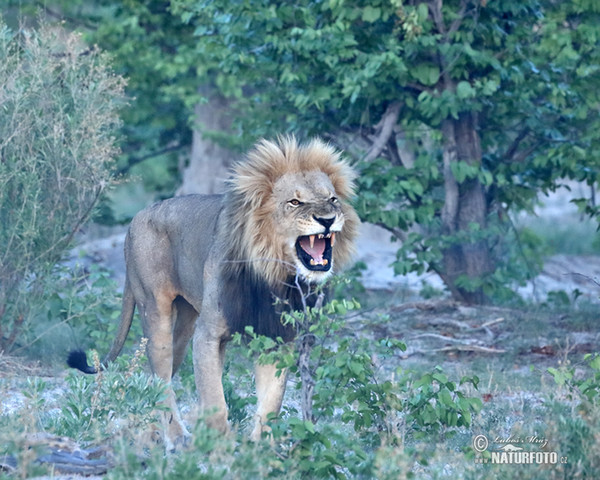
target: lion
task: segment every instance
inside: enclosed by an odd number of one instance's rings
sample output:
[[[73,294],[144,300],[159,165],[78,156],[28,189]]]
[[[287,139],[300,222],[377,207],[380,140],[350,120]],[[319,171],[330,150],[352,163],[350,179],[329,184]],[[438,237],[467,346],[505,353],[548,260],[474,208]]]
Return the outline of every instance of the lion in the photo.
[[[165,446],[170,449],[189,436],[180,416],[170,381],[183,361],[188,343],[193,338],[194,373],[201,411],[206,412],[208,425],[224,432],[228,429],[227,410],[222,383],[225,347],[232,334],[251,326],[257,334],[292,340],[294,332],[280,321],[283,310],[301,308],[304,293],[313,285],[321,283],[350,261],[359,220],[349,201],[353,194],[355,173],[337,150],[317,138],[302,146],[292,137],[282,137],[275,141],[260,140],[242,161],[235,164],[224,194],[182,196],[159,202],[138,213],[132,220],[125,241],[126,276],[120,324],[117,335],[104,363],[113,361],[121,351],[130,328],[136,305],[142,322],[144,336],[148,338],[147,353],[152,372],[168,384],[167,411],[163,419]],[[278,373],[274,365],[257,365],[255,372],[257,408],[251,439],[258,440],[265,429],[268,414],[279,412],[285,391],[286,375]],[[69,365],[89,373],[94,371],[81,356],[73,354]]]

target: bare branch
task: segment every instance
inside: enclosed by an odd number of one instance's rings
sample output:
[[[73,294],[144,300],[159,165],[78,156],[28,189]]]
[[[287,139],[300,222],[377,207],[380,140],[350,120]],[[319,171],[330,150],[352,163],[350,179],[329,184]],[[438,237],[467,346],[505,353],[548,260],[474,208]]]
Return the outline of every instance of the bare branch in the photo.
[[[457,16],[451,25],[447,33],[448,38],[455,32],[459,29],[464,19],[468,3],[467,0],[462,0],[459,12]]]
[[[583,278],[591,282],[600,287],[600,281],[598,281],[598,279],[594,277],[594,278],[587,275],[576,272],[568,272],[563,274],[563,275],[567,275],[578,276]]]
[[[391,135],[387,143],[387,150],[388,150],[391,162],[394,165],[403,165],[403,164],[398,148],[395,137],[394,135]]]
[[[525,127],[516,137],[508,148],[503,156],[503,160],[512,160],[516,153],[522,141],[526,138],[530,131],[528,127]]]
[[[428,4],[431,13],[435,24],[439,32],[446,38],[447,31],[443,19],[442,9],[443,1],[441,0],[434,0]]]
[[[394,127],[398,119],[401,107],[402,106],[400,102],[392,102],[387,108],[379,123],[381,127],[379,134],[376,138],[372,146],[363,161],[369,162],[378,157],[388,142],[393,132]]]
[[[139,157],[131,157],[129,160],[128,165],[117,170],[117,175],[121,175],[125,173],[131,169],[135,165],[149,159],[160,156],[164,154],[174,152],[182,149],[188,146],[179,143],[175,143],[168,146],[164,148]]]
[[[483,353],[492,354],[498,354],[505,353],[507,350],[474,345],[454,345],[440,348],[427,350],[425,349],[415,349],[410,352],[407,352],[402,355],[403,358],[407,358],[410,356],[421,354],[428,354],[446,352],[458,352],[456,351],[469,352]]]

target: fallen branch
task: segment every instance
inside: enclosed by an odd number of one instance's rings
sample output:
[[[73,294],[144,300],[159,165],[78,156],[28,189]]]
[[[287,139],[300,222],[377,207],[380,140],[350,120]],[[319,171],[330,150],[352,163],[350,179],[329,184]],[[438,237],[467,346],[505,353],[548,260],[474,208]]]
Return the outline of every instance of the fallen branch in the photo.
[[[428,350],[424,349],[415,349],[402,355],[403,358],[407,358],[410,356],[421,354],[430,354],[444,352],[454,352],[458,351],[467,352],[473,352],[491,354],[501,354],[507,351],[503,349],[497,349],[489,347],[485,347],[476,345],[454,345],[452,346],[448,346],[436,349],[432,349]]]
[[[27,435],[23,445],[26,450],[35,447],[38,455],[34,462],[51,466],[56,472],[89,476],[106,474],[112,465],[110,448],[104,446],[94,447],[87,449],[82,448],[74,441],[68,438],[42,433]],[[14,472],[18,470],[18,457],[13,455],[5,455],[0,458],[0,472]]]
[[[415,309],[423,311],[428,311],[440,309],[445,308],[456,308],[457,304],[452,300],[442,300],[440,301],[433,301],[411,302],[406,303],[392,307],[391,310],[395,312],[401,312],[407,310]]]

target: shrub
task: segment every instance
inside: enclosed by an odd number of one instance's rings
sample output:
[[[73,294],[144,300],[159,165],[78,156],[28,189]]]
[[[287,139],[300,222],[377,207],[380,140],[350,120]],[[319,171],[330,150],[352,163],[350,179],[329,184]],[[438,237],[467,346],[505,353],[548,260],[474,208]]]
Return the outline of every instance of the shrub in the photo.
[[[36,298],[43,297],[42,283],[82,225],[89,217],[100,196],[111,181],[110,167],[118,151],[114,134],[119,124],[117,110],[123,99],[124,80],[110,71],[106,57],[93,48],[86,47],[77,35],[67,33],[56,27],[41,26],[38,31],[24,30],[14,33],[0,22],[0,195],[0,337],[0,351],[10,351],[28,322],[30,309]]]

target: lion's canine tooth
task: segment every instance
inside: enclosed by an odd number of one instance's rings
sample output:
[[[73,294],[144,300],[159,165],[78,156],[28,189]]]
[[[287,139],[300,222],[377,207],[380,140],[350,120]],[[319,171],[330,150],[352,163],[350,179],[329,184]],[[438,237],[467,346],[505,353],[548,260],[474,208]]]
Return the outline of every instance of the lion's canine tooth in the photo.
[[[328,264],[328,260],[327,259],[323,259],[322,264],[324,266],[326,266]]]
[[[310,264],[311,266],[315,266],[316,264],[315,260],[312,258],[310,260]]]
[[[335,243],[335,233],[331,233],[331,242],[330,240],[331,247],[333,247]]]
[[[311,235],[309,236],[310,244],[310,245],[311,250],[314,246],[315,239],[315,235]]]

